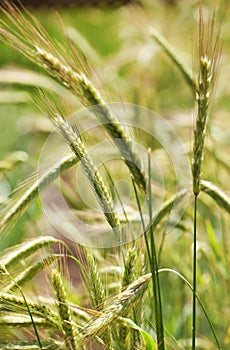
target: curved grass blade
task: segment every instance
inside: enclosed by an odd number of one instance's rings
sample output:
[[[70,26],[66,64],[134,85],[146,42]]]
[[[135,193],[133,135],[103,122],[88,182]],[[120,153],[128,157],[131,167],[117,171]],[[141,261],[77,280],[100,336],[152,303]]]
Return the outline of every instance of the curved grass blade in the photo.
[[[130,319],[126,318],[121,317],[123,318],[119,318],[119,322],[123,322],[121,323],[131,328],[140,332],[142,336],[145,343],[145,350],[157,350],[157,347],[155,342],[151,335],[142,328],[139,326],[134,322]]]
[[[168,200],[163,203],[163,205],[158,211],[154,212],[153,211],[153,215],[152,224],[153,228],[155,228],[168,213],[170,212],[174,205],[177,205],[180,201],[188,192],[188,190],[186,189],[182,189],[174,195],[169,198]]]
[[[214,326],[206,310],[204,305],[198,295],[195,293],[196,298],[199,304],[202,309],[207,320],[211,330],[216,342],[217,346],[219,350],[223,350],[221,346],[220,342],[217,336],[215,331]],[[182,279],[190,289],[193,293],[193,287],[187,279],[181,274],[175,270],[174,269],[166,268],[161,268],[163,269],[159,269],[159,273],[164,272],[168,272],[173,273]]]
[[[229,215],[230,213],[230,198],[219,188],[215,185],[210,182],[202,180],[201,183],[201,190],[215,200],[219,207],[223,208]]]
[[[195,79],[193,78],[191,69],[185,65],[174,48],[162,35],[152,28],[151,28],[149,32],[150,33],[150,37],[154,39],[163,50],[166,54],[179,70],[184,78],[188,85],[191,89],[193,93],[194,94],[197,89],[197,85]]]
[[[45,75],[31,70],[20,68],[16,68],[10,67],[12,68],[0,68],[0,84],[19,84],[20,87],[25,86],[25,87],[30,86],[38,88],[42,88],[50,91],[61,97],[67,95],[68,98],[74,97],[69,93],[64,87]],[[28,101],[28,93],[25,93],[26,101]]]

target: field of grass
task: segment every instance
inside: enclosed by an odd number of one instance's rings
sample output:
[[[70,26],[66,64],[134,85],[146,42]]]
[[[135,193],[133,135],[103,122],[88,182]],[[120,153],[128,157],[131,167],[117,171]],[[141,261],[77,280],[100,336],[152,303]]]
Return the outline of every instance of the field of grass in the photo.
[[[230,205],[229,175],[230,171],[229,84],[230,31],[228,1],[218,0],[215,7],[208,2],[190,1],[146,1],[142,5],[117,8],[66,8],[47,14],[47,9],[33,9],[25,13],[7,4],[2,6],[0,28],[0,231],[0,349],[108,349],[112,350],[155,349],[230,349],[230,251],[229,247]]]

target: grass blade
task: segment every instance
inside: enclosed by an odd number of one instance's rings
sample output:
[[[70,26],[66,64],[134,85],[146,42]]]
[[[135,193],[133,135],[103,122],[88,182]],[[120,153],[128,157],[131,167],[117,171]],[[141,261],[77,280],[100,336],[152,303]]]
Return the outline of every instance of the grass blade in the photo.
[[[142,328],[136,324],[130,319],[125,318],[121,317],[123,318],[119,318],[119,322],[123,322],[121,323],[131,328],[140,332],[144,340],[145,344],[145,350],[157,350],[157,347],[155,342],[151,335]]]
[[[202,180],[201,183],[201,190],[215,200],[216,203],[228,213],[230,214],[230,198],[219,188],[215,185],[210,182]]]
[[[153,212],[153,216],[152,223],[153,228],[155,228],[168,213],[172,210],[173,206],[178,204],[183,197],[188,193],[188,190],[186,189],[182,189],[174,195],[170,197],[167,201],[164,202],[162,206],[157,212]]]
[[[163,50],[166,54],[179,70],[191,89],[193,93],[194,94],[197,89],[196,81],[194,79],[192,75],[192,71],[184,64],[182,59],[181,59],[176,51],[172,46],[162,35],[152,28],[150,30],[150,37],[154,39]]]
[[[214,326],[209,316],[205,307],[197,293],[195,295],[198,302],[203,311],[206,318],[209,324],[211,330],[215,339],[217,346],[219,350],[222,350],[222,348],[219,340],[216,334]],[[193,293],[193,287],[187,279],[181,274],[175,270],[168,268],[161,268],[163,269],[159,269],[159,273],[166,272],[174,273],[175,274],[183,280]]]

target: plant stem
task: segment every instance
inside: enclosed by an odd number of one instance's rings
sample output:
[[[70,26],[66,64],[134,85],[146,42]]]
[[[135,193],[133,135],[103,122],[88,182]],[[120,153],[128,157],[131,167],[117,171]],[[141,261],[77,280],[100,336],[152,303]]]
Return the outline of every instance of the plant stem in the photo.
[[[193,294],[192,313],[192,350],[195,350],[196,342],[196,294],[197,274],[197,195],[195,195],[194,204],[194,232],[193,251]]]
[[[158,264],[155,243],[154,232],[152,222],[152,202],[151,179],[151,149],[148,149],[148,196],[149,194],[148,202],[149,216],[150,226],[149,230],[150,234],[151,258],[152,283],[153,287],[153,293],[155,308],[155,314],[156,328],[158,348],[160,350],[165,350],[164,339],[164,329],[162,311],[161,294],[159,277],[158,270]]]
[[[144,236],[150,268],[152,280],[153,292],[154,303],[155,313],[156,328],[158,347],[159,350],[165,350],[164,343],[164,331],[162,313],[161,299],[160,290],[159,278],[158,273],[158,266],[157,262],[155,245],[153,233],[152,216],[152,203],[151,206],[151,211],[149,210],[151,212],[150,217],[150,226],[149,231],[152,238],[149,246],[149,240],[148,240],[146,228],[141,207],[139,198],[134,180],[132,176],[131,177],[132,181],[135,195],[141,219],[142,226],[143,228]],[[149,182],[151,185],[151,178],[149,175]],[[150,192],[150,203],[151,201],[151,190]],[[149,168],[150,170],[150,165]],[[153,244],[153,249],[152,247]]]
[[[140,214],[141,222],[144,235],[145,242],[147,251],[147,255],[148,257],[151,270],[152,273],[152,264],[151,253],[148,240],[146,228],[142,211],[139,198],[137,191],[136,185],[132,175],[131,173],[131,178],[134,190],[135,197],[137,202],[139,214]]]

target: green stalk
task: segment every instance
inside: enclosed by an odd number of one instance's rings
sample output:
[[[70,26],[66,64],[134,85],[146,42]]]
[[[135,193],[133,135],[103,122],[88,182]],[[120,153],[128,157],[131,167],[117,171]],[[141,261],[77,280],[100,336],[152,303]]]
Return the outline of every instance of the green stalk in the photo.
[[[151,256],[151,263],[153,294],[154,298],[155,310],[155,314],[156,328],[157,338],[158,350],[165,350],[164,337],[164,330],[162,310],[161,295],[160,284],[158,270],[158,264],[155,243],[154,232],[152,222],[152,202],[151,179],[151,149],[148,149],[148,197],[149,195],[148,202],[149,216],[150,226],[149,230],[150,234]]]
[[[197,195],[195,195],[194,204],[194,230],[193,249],[193,298],[192,317],[192,350],[195,350],[196,342],[196,294],[197,274]]]
[[[148,156],[148,168],[149,178],[148,182],[149,194],[149,212],[150,226],[149,230],[150,234],[150,241],[151,247],[149,244],[147,233],[142,212],[139,198],[134,180],[131,175],[132,181],[135,195],[141,220],[144,236],[150,268],[152,276],[153,296],[154,300],[155,316],[156,328],[158,348],[160,350],[165,350],[164,339],[164,330],[162,312],[161,298],[160,287],[158,272],[158,266],[155,245],[153,228],[152,221],[152,211],[151,190],[150,159],[150,150]]]
[[[132,185],[133,183],[134,192],[136,200],[138,207],[139,212],[141,220],[142,227],[144,235],[145,242],[147,251],[147,255],[149,260],[150,268],[152,267],[152,262],[151,264],[152,259],[151,257],[151,253],[148,240],[147,233],[144,220],[142,211],[139,198],[137,191],[136,185],[132,175],[131,174]],[[152,270],[151,271],[152,273]]]

